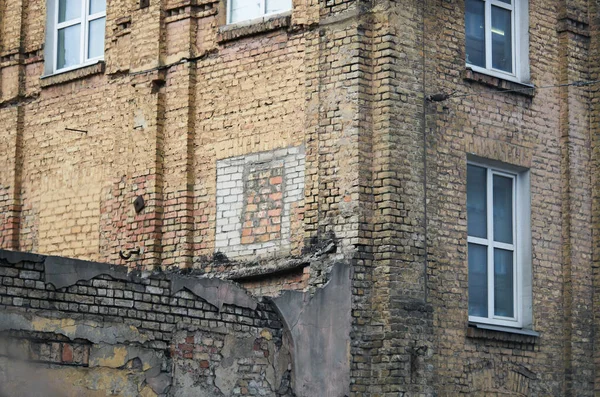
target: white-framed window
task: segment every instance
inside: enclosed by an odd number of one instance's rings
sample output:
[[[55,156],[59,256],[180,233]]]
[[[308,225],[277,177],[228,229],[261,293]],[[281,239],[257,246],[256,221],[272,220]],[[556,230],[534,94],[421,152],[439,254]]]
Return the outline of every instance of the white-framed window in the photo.
[[[98,62],[104,58],[104,47],[106,12],[106,0],[48,0],[47,32],[46,37],[46,57],[48,61],[45,69],[46,74],[58,73]]]
[[[231,24],[240,22],[259,18],[265,16],[273,15],[292,10],[292,0],[227,0],[227,23]]]
[[[529,77],[528,46],[528,0],[465,0],[466,65],[474,70],[507,79],[522,82],[527,81]]]
[[[496,325],[522,328],[531,326],[531,250],[529,172],[513,167],[498,167],[482,162],[470,161],[467,166],[467,209],[468,249],[469,321]]]

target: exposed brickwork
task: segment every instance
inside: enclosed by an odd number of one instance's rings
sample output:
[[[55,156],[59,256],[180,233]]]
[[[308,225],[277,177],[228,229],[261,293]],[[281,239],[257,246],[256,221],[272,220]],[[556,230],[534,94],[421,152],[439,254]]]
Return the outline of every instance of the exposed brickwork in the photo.
[[[114,0],[108,5],[104,64],[44,79],[45,1],[0,1],[0,205],[0,247],[97,260],[145,269],[180,267],[236,278],[257,295],[276,295],[286,289],[313,291],[327,282],[328,271],[335,260],[352,268],[351,397],[478,394],[549,395],[591,395],[600,390],[599,303],[600,101],[598,85],[566,86],[574,81],[599,79],[600,13],[597,2],[578,0],[528,0],[530,81],[521,84],[465,69],[465,0],[295,1],[291,13],[226,27],[224,0],[151,0],[145,8],[136,1]],[[468,327],[468,275],[466,202],[466,166],[469,155],[528,169],[531,180],[532,294],[533,328],[540,336],[529,338]],[[157,285],[135,284],[142,300],[111,296],[103,278],[76,287],[105,290],[86,304],[69,298],[91,299],[79,290],[60,292],[40,287],[41,276],[1,276],[0,301],[4,306],[25,306],[122,318],[146,330],[178,359],[177,372],[195,371],[189,382],[213,387],[229,333],[247,325],[241,319],[227,321],[212,309],[162,304],[163,295],[146,293],[147,287],[165,292],[167,279],[151,279]],[[259,363],[231,362],[255,382],[237,379],[229,394],[252,394],[264,387]],[[223,326],[226,331],[213,338],[197,330],[161,330],[177,321]],[[264,341],[254,334],[248,349],[258,361]],[[147,208],[136,214],[132,202],[142,195]],[[51,353],[58,362],[70,356],[69,347]],[[427,98],[441,93],[454,94],[438,103]],[[118,253],[140,248],[126,261]],[[166,308],[187,313],[167,318]],[[208,319],[188,314],[197,309]],[[30,290],[44,298],[29,297]]]
[[[247,156],[237,157],[219,161],[217,165],[217,216],[215,249],[230,256],[246,256],[264,253],[290,252],[291,235],[298,235],[302,211],[302,195],[304,191],[304,154],[302,148],[296,147]],[[296,239],[298,245],[302,243]]]
[[[278,396],[287,395],[286,364],[283,372],[275,374],[272,363],[285,357],[275,358],[281,348],[282,324],[271,307],[265,303],[259,303],[256,309],[225,304],[220,310],[203,299],[185,290],[173,294],[170,275],[157,274],[147,278],[139,278],[133,275],[126,280],[115,280],[108,276],[100,276],[58,289],[44,281],[47,266],[42,257],[35,261],[21,261],[15,264],[0,259],[0,315],[4,319],[0,328],[0,359],[26,360],[51,366],[82,366],[89,367],[89,374],[103,379],[105,368],[121,368],[125,371],[138,370],[151,371],[153,377],[168,379],[172,394],[184,388],[201,393],[223,393],[227,395],[257,395]],[[0,391],[10,390],[10,386],[19,388],[19,381],[13,380],[2,384]],[[172,369],[163,355],[167,352],[173,363]],[[278,375],[283,388],[279,393],[280,384],[273,384]],[[152,357],[163,357],[163,363],[153,361]],[[65,392],[78,385],[65,384]],[[94,331],[88,334],[80,333],[89,327]],[[103,391],[103,382],[96,386]],[[154,385],[153,380],[146,378],[150,385]],[[131,344],[137,338],[137,344]]]

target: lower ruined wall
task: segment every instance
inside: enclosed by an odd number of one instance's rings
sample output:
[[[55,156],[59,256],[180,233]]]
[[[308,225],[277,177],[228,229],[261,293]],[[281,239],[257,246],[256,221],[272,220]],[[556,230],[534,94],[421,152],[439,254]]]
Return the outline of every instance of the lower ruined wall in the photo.
[[[179,274],[128,274],[125,267],[46,256],[0,251],[0,396],[145,396],[201,396],[210,397],[240,395],[291,396],[291,358],[281,322],[269,303],[257,300],[233,283],[221,280],[189,277]]]

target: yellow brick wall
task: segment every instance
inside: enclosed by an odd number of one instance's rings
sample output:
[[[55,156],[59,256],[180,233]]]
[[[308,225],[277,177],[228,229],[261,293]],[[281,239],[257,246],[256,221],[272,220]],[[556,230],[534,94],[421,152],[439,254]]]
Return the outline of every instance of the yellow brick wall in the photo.
[[[402,392],[443,395],[501,393],[530,395],[592,394],[598,355],[594,353],[598,276],[597,266],[598,164],[598,91],[596,86],[540,89],[533,94],[499,92],[511,85],[465,71],[464,1],[295,1],[292,15],[236,29],[224,26],[224,1],[150,1],[149,8],[139,9],[138,1],[108,0],[104,66],[41,79],[44,69],[45,1],[0,1],[0,247],[151,268],[170,265],[220,271],[210,260],[215,251],[217,208],[217,161],[301,146],[305,154],[304,199],[292,205],[290,250],[279,255],[299,257],[332,243],[338,249],[324,260],[313,258],[305,273],[248,282],[247,287],[259,293],[276,294],[279,288],[303,289],[325,283],[329,260],[338,260],[353,268],[352,392],[354,396],[395,396]],[[468,334],[468,269],[466,243],[466,161],[469,153],[531,169],[534,328],[541,336],[534,342]],[[531,82],[539,87],[597,78],[598,6],[582,0],[529,0]],[[428,102],[425,96],[444,92],[458,95],[440,103]],[[118,253],[139,247],[142,253],[125,262]],[[132,203],[142,195],[147,208],[136,214]]]

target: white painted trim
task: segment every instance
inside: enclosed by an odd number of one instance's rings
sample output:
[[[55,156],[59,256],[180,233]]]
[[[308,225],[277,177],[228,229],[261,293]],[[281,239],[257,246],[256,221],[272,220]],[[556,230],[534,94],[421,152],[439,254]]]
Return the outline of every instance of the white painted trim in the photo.
[[[59,74],[94,64],[100,61],[104,60],[104,55],[92,58],[88,58],[89,42],[89,22],[103,18],[106,18],[106,10],[89,15],[90,0],[80,0],[82,4],[80,17],[58,23],[59,11],[59,7],[58,0],[48,0],[47,4],[48,6],[46,28],[46,47],[45,54],[46,64],[44,70],[44,76]],[[80,33],[79,62],[75,65],[58,69],[58,31],[65,28],[76,25],[80,25]],[[104,32],[103,39],[103,48],[106,35]]]
[[[529,69],[529,38],[528,27],[529,23],[528,12],[528,0],[514,0],[510,5],[496,0],[481,0],[485,2],[484,9],[485,62],[486,66],[482,67],[470,64],[466,61],[465,66],[477,72],[519,83],[528,83],[530,78]],[[512,54],[512,73],[492,68],[492,46],[491,11],[492,6],[498,7],[511,11],[511,18],[512,40],[511,46]]]
[[[486,210],[487,238],[468,236],[467,242],[487,247],[488,305],[488,317],[469,316],[469,321],[481,323],[514,327],[531,327],[532,322],[531,271],[531,237],[529,172],[518,167],[510,166],[497,166],[497,162],[493,161],[489,163],[478,160],[469,160],[468,165],[478,166],[486,169]],[[512,203],[513,243],[511,244],[494,241],[493,230],[493,175],[498,175],[512,179],[513,193]],[[510,318],[494,315],[494,248],[498,248],[513,252],[513,305],[514,317]]]
[[[266,0],[260,0],[260,8],[263,12],[258,16],[253,18],[247,19],[241,19],[237,21],[233,21],[232,18],[231,8],[233,0],[227,0],[226,5],[226,20],[228,25],[243,24],[254,21],[261,22],[270,17],[278,15],[282,15],[287,13],[292,10],[294,2],[290,1],[290,8],[286,10],[267,13],[267,8]],[[237,0],[240,1],[245,1],[243,0]]]

